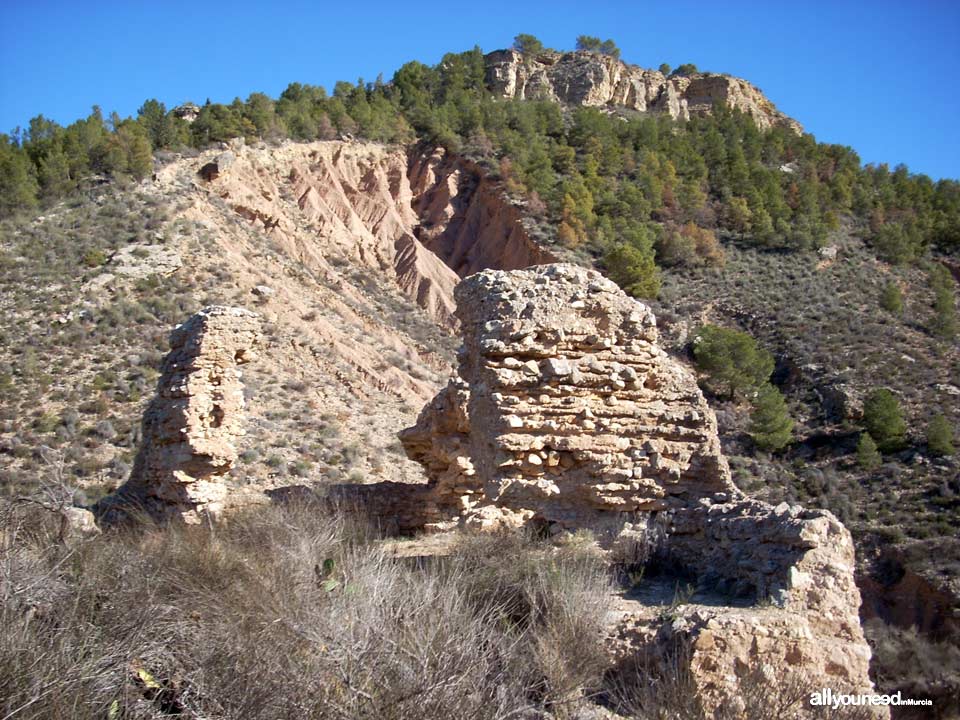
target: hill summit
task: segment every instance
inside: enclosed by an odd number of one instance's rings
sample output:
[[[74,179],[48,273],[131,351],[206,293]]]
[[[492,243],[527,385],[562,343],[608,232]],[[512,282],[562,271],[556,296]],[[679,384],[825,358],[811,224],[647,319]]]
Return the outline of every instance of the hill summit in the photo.
[[[513,99],[541,99],[588,107],[613,105],[641,112],[665,113],[674,119],[688,120],[692,115],[708,115],[719,102],[749,115],[760,129],[781,125],[798,133],[804,132],[800,123],[784,114],[755,86],[745,80],[725,74],[696,72],[667,74],[623,62],[617,57],[589,51],[562,52],[547,50],[533,54],[507,49],[491,52],[485,56],[487,86],[494,94]]]

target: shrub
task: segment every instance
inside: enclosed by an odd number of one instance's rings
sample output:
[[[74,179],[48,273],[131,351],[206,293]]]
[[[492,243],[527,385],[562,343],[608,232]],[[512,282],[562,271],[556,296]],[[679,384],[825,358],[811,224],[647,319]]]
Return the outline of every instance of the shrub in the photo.
[[[903,309],[903,296],[899,285],[895,282],[891,281],[885,285],[881,292],[880,301],[881,308],[895,316],[901,316]]]
[[[872,392],[866,399],[864,403],[863,421],[867,431],[876,442],[878,448],[883,451],[893,451],[904,447],[907,427],[900,408],[899,402],[889,389],[879,389]]]
[[[92,268],[98,267],[106,263],[107,258],[105,254],[102,250],[92,249],[86,252],[83,257],[83,262],[87,267]]]
[[[685,76],[695,74],[699,72],[698,68],[695,64],[691,63],[685,63],[678,66],[673,72],[673,74],[678,75]]]
[[[860,468],[866,470],[873,470],[880,466],[882,461],[882,457],[878,450],[875,442],[869,433],[865,432],[860,435],[856,451],[857,457],[857,463]]]
[[[387,553],[368,529],[345,513],[327,513],[316,507],[262,507],[218,527],[150,527],[105,534],[66,548],[59,540],[57,520],[9,505],[0,507],[0,531],[9,541],[0,545],[0,674],[0,712],[26,718],[190,717],[402,720],[413,717],[465,720],[539,716],[582,695],[581,688],[599,683],[604,656],[601,629],[610,591],[602,563],[585,549],[562,548],[516,536],[465,538],[447,557],[425,566],[406,565]]]
[[[937,414],[931,420],[928,426],[927,435],[927,440],[929,451],[933,454],[939,456],[949,456],[955,454],[954,437],[954,428],[943,414]]]

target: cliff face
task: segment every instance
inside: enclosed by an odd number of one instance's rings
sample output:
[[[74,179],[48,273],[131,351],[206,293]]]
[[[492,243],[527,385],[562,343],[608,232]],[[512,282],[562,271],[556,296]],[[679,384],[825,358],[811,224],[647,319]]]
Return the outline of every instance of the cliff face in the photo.
[[[519,209],[504,201],[499,188],[473,163],[450,155],[441,148],[430,152],[415,150],[410,156],[409,179],[413,194],[413,209],[421,222],[416,231],[418,240],[461,277],[489,268],[511,270],[557,261],[553,255],[536,244],[524,230]]]
[[[499,50],[485,56],[488,85],[492,91],[505,97],[520,99],[544,99],[573,105],[594,106],[620,106],[642,112],[665,113],[676,119],[689,119],[690,115],[709,114],[715,105],[722,102],[751,116],[761,129],[777,126],[787,127],[799,133],[803,129],[799,123],[778,110],[762,92],[747,81],[727,75],[707,73],[698,73],[687,76],[665,76],[658,71],[639,68],[608,56],[583,51],[563,53],[545,52],[535,56],[525,56],[513,50]]]
[[[516,269],[555,260],[550,254],[537,246],[523,230],[520,211],[505,200],[498,187],[473,164],[439,150],[416,148],[408,155],[401,149],[372,144],[334,141],[285,146],[266,152],[241,145],[211,161],[197,163],[201,187],[224,201],[243,221],[268,235],[309,269],[328,269],[327,258],[334,254],[348,258],[355,265],[393,278],[397,286],[442,325],[455,327],[453,289],[460,277],[488,268]]]
[[[616,559],[635,564],[657,556],[663,565],[689,578],[697,593],[670,615],[660,603],[625,595],[610,625],[611,655],[626,666],[645,656],[655,663],[677,662],[673,650],[682,645],[704,707],[715,709],[749,694],[750,673],[765,667],[764,681],[782,689],[831,687],[860,692],[873,691],[868,675],[870,653],[859,623],[860,596],[854,581],[854,548],[849,532],[829,513],[785,505],[775,507],[745,498],[733,485],[719,445],[715,420],[692,375],[658,347],[654,314],[597,273],[574,265],[545,265],[514,272],[488,271],[469,276],[457,286],[456,297],[463,341],[457,377],[423,410],[416,425],[399,434],[409,456],[423,465],[431,481],[416,488],[387,487],[374,505],[404,528],[442,529],[460,524],[485,529],[534,525],[552,534],[587,529]],[[376,500],[377,486],[366,488]]]

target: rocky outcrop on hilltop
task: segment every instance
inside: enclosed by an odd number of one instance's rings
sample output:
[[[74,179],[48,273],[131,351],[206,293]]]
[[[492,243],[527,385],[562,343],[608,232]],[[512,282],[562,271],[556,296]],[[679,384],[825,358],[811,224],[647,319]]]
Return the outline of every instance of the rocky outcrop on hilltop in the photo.
[[[109,523],[131,509],[161,520],[176,518],[191,523],[220,514],[230,500],[226,477],[238,457],[237,442],[245,434],[244,389],[239,366],[255,359],[261,339],[259,321],[256,314],[240,308],[213,306],[202,310],[174,330],[170,337],[170,351],[164,360],[156,395],[143,416],[143,441],[129,480],[117,493],[100,504],[97,512]]]
[[[513,50],[499,50],[485,56],[487,83],[493,92],[508,98],[523,99],[542,99],[582,106],[620,106],[642,112],[665,113],[675,119],[689,119],[692,115],[709,114],[714,106],[721,102],[751,116],[761,129],[777,126],[787,127],[799,133],[803,131],[800,124],[777,109],[760,90],[745,80],[722,74],[704,73],[665,76],[658,71],[640,68],[609,56],[583,51],[563,53],[547,51],[532,57]]]
[[[586,529],[619,560],[636,564],[654,557],[696,588],[697,595],[666,613],[663,604],[625,596],[611,625],[612,655],[627,667],[641,657],[676,663],[675,648],[684,646],[703,706],[714,709],[745,693],[754,669],[765,668],[773,685],[870,691],[869,652],[858,620],[860,597],[854,581],[853,543],[848,532],[830,513],[748,500],[733,485],[719,445],[715,419],[692,374],[658,347],[654,314],[597,273],[574,265],[546,265],[515,272],[485,271],[464,279],[455,292],[463,340],[457,377],[423,410],[416,425],[399,435],[408,455],[422,464],[431,482],[411,489],[384,488],[379,508],[405,529],[441,529],[460,524],[485,529],[532,526],[554,533]]]

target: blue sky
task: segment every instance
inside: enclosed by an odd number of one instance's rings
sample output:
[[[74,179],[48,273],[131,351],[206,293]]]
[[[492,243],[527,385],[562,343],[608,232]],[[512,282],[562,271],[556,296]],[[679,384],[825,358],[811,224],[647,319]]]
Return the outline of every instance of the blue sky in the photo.
[[[139,0],[88,2],[4,1],[0,5],[0,130],[7,131],[41,113],[65,124],[87,114],[93,105],[133,115],[143,100],[153,96],[171,106],[185,100],[226,102],[258,90],[275,97],[292,80],[331,87],[336,80],[374,79],[381,71],[387,80],[402,63],[414,58],[433,65],[445,52],[469,49],[477,43],[486,51],[508,46],[517,32],[535,33],[547,46],[570,48],[580,33],[614,38],[627,61],[649,67],[694,61],[700,68],[739,75],[760,86],[781,109],[798,120],[821,141],[851,145],[865,162],[907,163],[911,170],[939,177],[960,178],[960,94],[954,89],[960,76],[960,3],[955,0],[793,2],[730,0],[723,2],[502,2],[496,0],[447,4],[367,1],[362,3],[287,2],[271,7],[262,2],[146,2]]]

